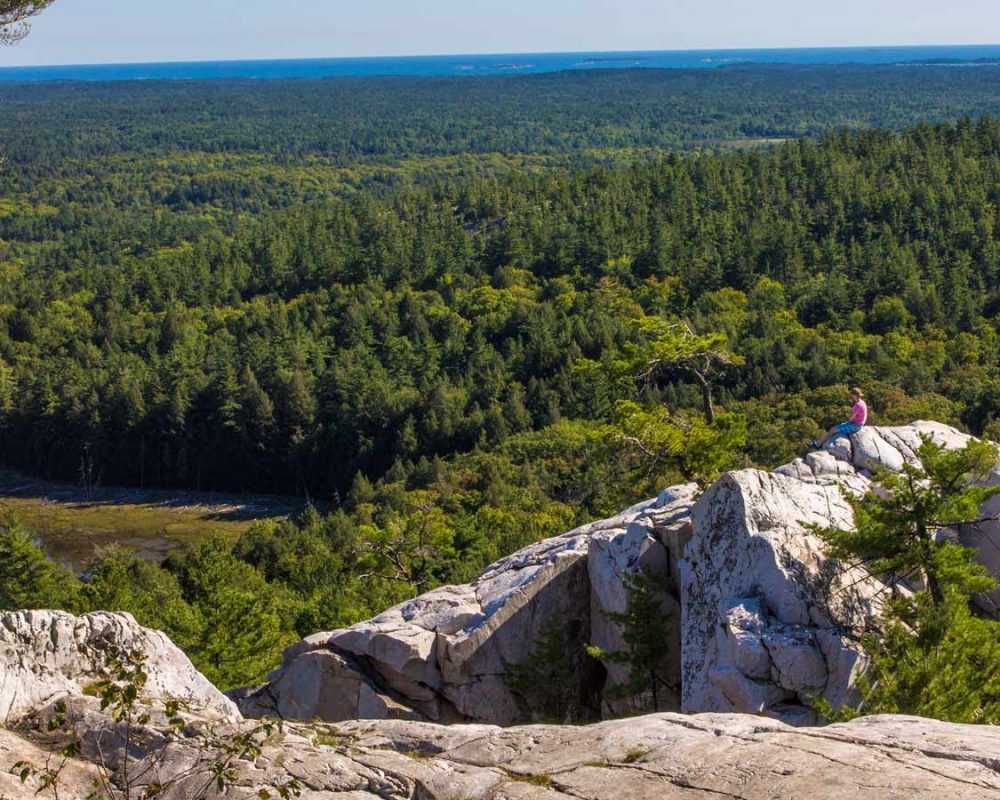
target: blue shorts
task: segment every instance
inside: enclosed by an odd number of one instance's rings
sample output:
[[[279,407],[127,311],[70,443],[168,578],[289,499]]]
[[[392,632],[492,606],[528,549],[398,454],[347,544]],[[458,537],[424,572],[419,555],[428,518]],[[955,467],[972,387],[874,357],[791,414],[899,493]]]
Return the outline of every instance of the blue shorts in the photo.
[[[853,422],[848,421],[835,426],[836,435],[843,436],[850,436],[862,430],[862,426]]]

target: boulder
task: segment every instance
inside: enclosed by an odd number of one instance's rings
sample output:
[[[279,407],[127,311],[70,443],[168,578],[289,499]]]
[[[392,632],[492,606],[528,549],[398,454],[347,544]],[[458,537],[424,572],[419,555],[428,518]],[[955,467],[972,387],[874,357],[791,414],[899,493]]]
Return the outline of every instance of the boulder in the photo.
[[[852,437],[853,442],[852,459],[854,467],[860,470],[881,467],[899,472],[905,463],[919,463],[916,453],[925,437],[948,449],[958,449],[966,446],[971,437],[943,424],[931,421],[918,421],[906,426],[888,427],[866,427]]]
[[[359,668],[337,653],[323,648],[303,653],[291,661],[287,669],[279,671],[274,683],[242,694],[230,695],[244,708],[252,711],[251,716],[259,718],[268,716],[286,719],[425,719],[418,712],[375,688]]]
[[[840,703],[849,696],[856,673],[844,671],[843,664],[858,659],[853,644],[840,631],[862,629],[877,607],[874,601],[884,585],[859,570],[842,570],[823,557],[823,543],[807,526],[853,525],[852,512],[841,490],[864,491],[868,481],[855,473],[844,474],[821,458],[770,474],[752,470],[730,473],[700,497],[692,512],[693,536],[681,566],[682,646],[682,708],[687,711],[733,711],[801,717],[809,698],[815,694]]]
[[[77,617],[61,611],[19,611],[0,613],[0,724],[12,724],[32,709],[58,698],[83,695],[91,684],[98,680],[115,650],[139,649],[146,655],[147,690],[152,696],[182,699],[191,710],[205,717],[234,721],[240,718],[237,707],[195,669],[185,654],[162,633],[143,628],[128,614],[98,612]]]
[[[411,716],[439,722],[480,721],[508,724],[525,719],[525,710],[508,685],[509,666],[524,663],[550,625],[566,630],[570,646],[582,652],[583,644],[596,644],[613,653],[623,648],[621,633],[608,615],[626,610],[625,575],[646,568],[662,573],[679,586],[679,561],[690,532],[689,510],[699,489],[694,483],[666,489],[659,497],[640,503],[611,519],[590,523],[558,537],[541,541],[494,563],[471,584],[438,588],[350,628],[312,636],[286,649],[283,663],[266,686],[230,693],[248,717],[278,714],[288,719],[322,719],[334,721],[363,717]],[[580,677],[584,696],[598,695],[625,680],[621,668],[609,663]],[[676,671],[679,677],[679,608],[676,597],[664,596],[665,615],[675,618],[671,630],[677,642]],[[309,690],[295,688],[303,679]],[[671,702],[679,708],[679,695]]]

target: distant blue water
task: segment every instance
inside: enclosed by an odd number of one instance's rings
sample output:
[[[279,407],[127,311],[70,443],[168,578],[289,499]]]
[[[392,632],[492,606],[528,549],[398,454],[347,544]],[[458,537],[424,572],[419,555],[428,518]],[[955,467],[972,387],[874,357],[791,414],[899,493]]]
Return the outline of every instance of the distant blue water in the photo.
[[[957,66],[974,66],[978,63],[1000,63],[999,45],[989,45],[729,50],[522,54],[355,58],[288,60],[194,62],[0,68],[0,81],[34,81],[185,80],[230,78],[259,79],[382,76],[431,76],[525,74],[573,70],[628,68],[710,68],[743,63],[767,63],[809,65],[826,64],[886,64],[945,63]]]

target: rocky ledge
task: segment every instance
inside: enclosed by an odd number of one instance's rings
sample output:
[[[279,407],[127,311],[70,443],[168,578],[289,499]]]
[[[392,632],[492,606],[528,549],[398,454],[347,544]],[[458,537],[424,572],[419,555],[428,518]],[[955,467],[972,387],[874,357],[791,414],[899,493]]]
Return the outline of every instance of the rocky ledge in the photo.
[[[695,485],[674,487],[618,516],[534,545],[494,564],[473,584],[438,589],[353,627],[311,637],[290,648],[268,684],[233,693],[243,712],[209,683],[163,634],[141,628],[128,614],[24,611],[0,614],[0,799],[48,796],[43,774],[20,779],[18,762],[60,767],[60,797],[78,800],[91,796],[95,779],[108,778],[119,790],[142,774],[164,786],[163,799],[276,797],[272,789],[297,780],[306,800],[451,800],[707,798],[1000,798],[1000,729],[887,716],[816,728],[806,700],[817,693],[836,704],[849,697],[863,661],[850,636],[891,592],[908,590],[863,573],[844,573],[825,558],[808,524],[852,524],[844,492],[866,492],[875,465],[896,469],[914,460],[923,435],[952,448],[967,440],[952,428],[923,422],[900,428],[872,428],[770,473],[751,470],[730,473],[701,494]],[[623,634],[607,615],[625,609],[627,575],[644,568],[660,573],[669,589],[663,607],[674,687],[664,702],[692,714],[664,713],[579,725],[515,725],[525,714],[504,673],[525,659],[548,626],[559,624],[576,640],[616,650]],[[91,691],[117,651],[142,649],[149,678],[141,702],[151,715],[124,732]],[[268,715],[290,720],[250,754],[232,763],[234,787],[205,795],[205,770],[224,753],[226,737],[255,730],[253,718]],[[598,714],[617,714],[613,689],[625,679],[619,664],[591,662],[578,676],[582,694]],[[974,547],[994,575],[1000,574],[1000,525],[994,519],[974,529],[950,532]],[[162,713],[168,699],[184,700],[184,730],[169,731]],[[985,612],[996,613],[996,595],[979,598]],[[77,744],[72,758],[56,756],[69,740]]]
[[[897,470],[914,461],[923,436],[947,447],[964,447],[968,436],[933,421],[898,427],[868,429],[773,471],[745,470],[727,474],[701,494],[695,484],[673,487],[619,515],[535,544],[492,565],[471,585],[441,587],[350,628],[317,634],[289,648],[267,684],[233,693],[244,715],[335,721],[359,718],[509,724],[531,721],[506,679],[507,665],[523,663],[548,625],[566,630],[570,648],[591,644],[610,652],[623,649],[622,631],[608,616],[626,610],[626,577],[645,567],[664,576],[669,592],[664,601],[664,624],[672,646],[668,666],[672,687],[659,707],[687,712],[734,712],[762,714],[800,725],[816,722],[807,701],[818,694],[837,707],[850,698],[864,658],[856,646],[857,634],[891,593],[908,590],[857,570],[847,572],[823,556],[822,544],[809,530],[809,524],[851,526],[853,514],[844,494],[867,492],[875,466]],[[623,711],[614,689],[626,679],[622,665],[580,660],[579,701],[599,718]],[[976,548],[993,574],[1000,577],[1000,526],[993,523],[957,533]],[[996,614],[1000,595],[981,597],[983,608]],[[988,511],[1000,512],[998,497]]]
[[[221,720],[237,721],[241,718],[236,706],[195,669],[185,654],[162,633],[143,628],[128,614],[98,612],[78,617],[59,611],[0,612],[0,726],[12,724],[34,709],[48,705],[56,699],[86,695],[93,684],[103,676],[112,657],[117,653],[138,650],[145,654],[149,693],[155,697],[170,697],[182,701],[194,711]]]
[[[30,708],[19,703],[0,728],[0,796],[11,800],[53,795],[36,775],[21,783],[19,761],[56,767],[63,761],[49,757],[67,741],[65,732],[53,733],[49,724],[58,706],[80,750],[59,769],[59,798],[84,800],[102,776],[121,789],[130,774],[132,797],[154,782],[164,787],[161,799],[276,797],[275,788],[297,781],[303,800],[494,800],[587,798],[591,800],[661,800],[665,798],[826,799],[859,797],[1000,800],[1000,729],[956,725],[909,717],[874,717],[822,728],[796,728],[768,718],[729,714],[686,715],[667,713],[609,721],[587,726],[538,726],[443,725],[401,720],[356,721],[337,724],[289,723],[263,741],[260,752],[234,762],[227,789],[217,794],[205,772],[220,754],[219,738],[249,729],[163,637],[140,629],[125,615],[74,618],[42,612],[29,612],[34,622],[17,645],[0,651],[3,675],[18,675],[11,697],[48,696]],[[195,677],[185,694],[194,709],[183,732],[168,735],[164,726],[133,725],[130,748],[124,746],[122,723],[115,723],[75,677],[99,668],[110,647],[135,645],[135,635],[143,639],[151,672],[169,666],[181,679]],[[99,623],[102,644],[82,659],[52,658],[45,670],[14,670],[21,655],[47,651],[45,620],[50,630],[90,631]],[[181,680],[168,684],[152,679],[141,702],[154,710],[185,687]]]

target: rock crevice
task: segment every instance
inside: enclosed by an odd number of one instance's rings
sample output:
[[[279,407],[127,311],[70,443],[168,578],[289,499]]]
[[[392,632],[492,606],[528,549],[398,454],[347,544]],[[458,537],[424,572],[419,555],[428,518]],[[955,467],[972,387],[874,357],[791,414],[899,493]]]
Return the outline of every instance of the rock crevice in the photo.
[[[315,635],[291,647],[266,688],[235,695],[247,716],[276,713],[290,719],[404,718],[510,724],[529,720],[503,675],[508,665],[523,663],[548,625],[558,625],[579,633],[575,638],[609,653],[624,649],[622,630],[609,616],[627,610],[627,576],[645,569],[662,575],[670,589],[663,604],[664,628],[671,649],[666,668],[677,691],[665,693],[661,708],[691,712],[749,712],[805,725],[816,720],[807,706],[818,695],[837,707],[853,699],[855,682],[866,663],[857,638],[888,596],[907,587],[889,586],[860,569],[846,569],[824,557],[822,543],[809,526],[852,526],[852,510],[844,495],[868,492],[874,468],[900,469],[915,460],[924,436],[950,448],[965,446],[970,437],[933,421],[892,428],[871,427],[773,471],[745,470],[727,474],[701,494],[695,484],[676,486],[615,516],[538,543],[494,563],[472,584],[439,588],[347,629]],[[1000,577],[1000,499],[983,509],[988,521],[956,532],[961,540],[978,548],[980,561]],[[602,714],[614,715],[629,708],[613,691],[628,679],[627,667],[610,660],[604,662]],[[982,607],[995,615],[1000,607],[1000,590],[980,598]]]

